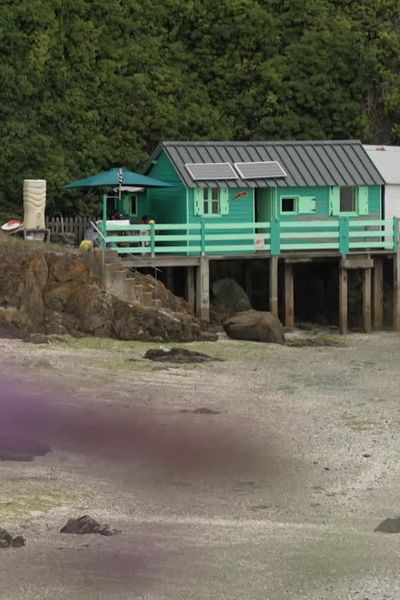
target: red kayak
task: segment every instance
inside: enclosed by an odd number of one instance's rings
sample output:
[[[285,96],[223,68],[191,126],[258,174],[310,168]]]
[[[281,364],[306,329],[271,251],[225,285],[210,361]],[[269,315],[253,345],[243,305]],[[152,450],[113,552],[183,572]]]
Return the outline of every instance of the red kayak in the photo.
[[[23,228],[23,221],[14,219],[12,219],[1,226],[1,230],[8,232],[15,232],[22,228]]]

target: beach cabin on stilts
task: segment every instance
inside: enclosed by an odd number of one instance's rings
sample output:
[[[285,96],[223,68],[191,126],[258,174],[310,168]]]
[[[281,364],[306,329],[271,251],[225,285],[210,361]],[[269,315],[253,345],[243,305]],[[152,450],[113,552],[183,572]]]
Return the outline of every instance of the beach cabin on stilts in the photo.
[[[339,322],[342,333],[347,330],[347,275],[349,269],[361,269],[363,273],[363,320],[365,331],[382,323],[377,299],[381,293],[380,273],[383,259],[388,256],[393,260],[394,280],[394,326],[399,326],[398,271],[398,218],[384,215],[382,197],[384,179],[360,141],[229,142],[162,142],[155,150],[145,168],[145,175],[169,183],[171,187],[146,189],[141,198],[141,207],[156,223],[147,226],[131,224],[128,228],[131,233],[146,233],[149,243],[144,247],[136,243],[125,243],[134,236],[117,238],[119,228],[126,230],[126,225],[106,224],[106,240],[111,237],[119,254],[138,267],[151,265],[171,268],[182,266],[187,267],[188,297],[195,298],[197,311],[202,320],[207,321],[209,316],[209,265],[211,261],[232,260],[264,260],[267,265],[269,305],[271,311],[278,315],[278,266],[284,273],[284,306],[280,312],[287,325],[292,326],[295,318],[293,273],[297,263],[315,261],[336,261],[339,266]]]

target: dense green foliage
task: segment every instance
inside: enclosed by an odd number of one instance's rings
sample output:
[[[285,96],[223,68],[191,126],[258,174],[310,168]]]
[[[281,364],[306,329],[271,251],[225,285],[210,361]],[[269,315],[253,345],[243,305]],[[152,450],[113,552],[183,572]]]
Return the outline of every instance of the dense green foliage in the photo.
[[[14,214],[21,205],[22,180],[33,176],[48,179],[50,209],[88,210],[88,200],[60,191],[61,184],[118,163],[137,170],[161,139],[258,139],[359,138],[368,142],[400,142],[400,0],[213,0],[3,0],[0,15],[0,87],[1,101],[0,208]]]

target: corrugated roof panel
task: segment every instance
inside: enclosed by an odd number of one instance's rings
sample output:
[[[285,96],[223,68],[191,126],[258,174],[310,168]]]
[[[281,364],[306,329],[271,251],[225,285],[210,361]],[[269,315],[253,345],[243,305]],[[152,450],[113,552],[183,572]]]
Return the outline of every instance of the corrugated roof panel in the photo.
[[[367,185],[374,185],[374,180],[371,174],[371,164],[369,164],[369,160],[365,161],[360,160],[360,153],[366,154],[362,146],[354,147],[349,146],[345,146],[344,151],[347,155],[351,164],[353,169],[357,171],[357,175],[358,175],[364,179]],[[368,154],[366,159],[369,159]]]
[[[321,147],[321,157],[326,155],[326,163],[329,167],[329,170],[332,175],[332,178],[327,180],[330,186],[335,185],[352,185],[349,183],[350,179],[350,175],[347,168],[343,162],[343,159],[338,152],[338,149],[330,146]]]
[[[307,165],[313,165],[312,174],[313,179],[316,187],[323,186],[325,185],[325,182],[329,176],[329,173],[326,166],[325,167],[325,162],[321,160],[319,152],[319,147],[315,146],[307,145],[304,148],[305,155],[307,156]]]
[[[383,179],[359,141],[318,141],[296,142],[165,142],[159,147],[166,151],[182,179],[188,187],[222,186],[235,187],[305,187],[341,185],[383,185]],[[240,177],[235,181],[228,182],[204,181],[193,181],[185,168],[185,163],[257,162],[258,161],[278,161],[287,174],[287,178],[261,178],[244,180]]]
[[[297,154],[290,153],[288,148],[284,146],[280,146],[277,153],[281,158],[282,164],[286,165],[289,178],[291,185],[295,187],[296,185],[305,186],[307,185],[306,178],[307,173],[303,170],[303,164]]]
[[[304,170],[304,166],[298,154],[290,152],[290,148],[283,145],[279,145],[274,149],[278,159],[285,169],[288,175],[287,179],[282,183],[282,187],[288,187],[307,186],[306,176],[309,174]]]
[[[320,144],[316,150],[320,157],[321,161],[324,165],[326,170],[325,185],[335,185],[335,183],[343,180],[340,174],[340,169],[336,166],[335,159],[335,154],[330,147]],[[336,185],[339,185],[338,182]]]

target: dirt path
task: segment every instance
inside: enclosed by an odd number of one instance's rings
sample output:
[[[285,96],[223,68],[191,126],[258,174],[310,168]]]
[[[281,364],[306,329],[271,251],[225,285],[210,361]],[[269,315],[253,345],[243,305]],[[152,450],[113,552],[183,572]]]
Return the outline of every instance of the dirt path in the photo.
[[[171,366],[143,360],[143,353],[152,345],[93,339],[75,340],[66,338],[41,346],[7,340],[0,341],[0,361],[5,377],[17,375],[30,408],[46,396],[51,411],[55,407],[63,415],[82,415],[78,438],[58,426],[34,425],[31,433],[50,443],[52,452],[29,463],[0,462],[0,525],[29,539],[26,549],[1,550],[0,572],[1,590],[5,600],[58,599],[245,600],[396,599],[400,597],[398,566],[400,549],[398,536],[373,533],[378,522],[400,512],[400,468],[398,434],[400,430],[399,375],[400,339],[396,334],[349,335],[346,348],[294,348],[225,341],[184,346],[226,359],[223,363]],[[57,533],[68,517],[87,513],[124,531],[119,537],[65,536]],[[207,407],[219,414],[195,414],[187,411]]]

